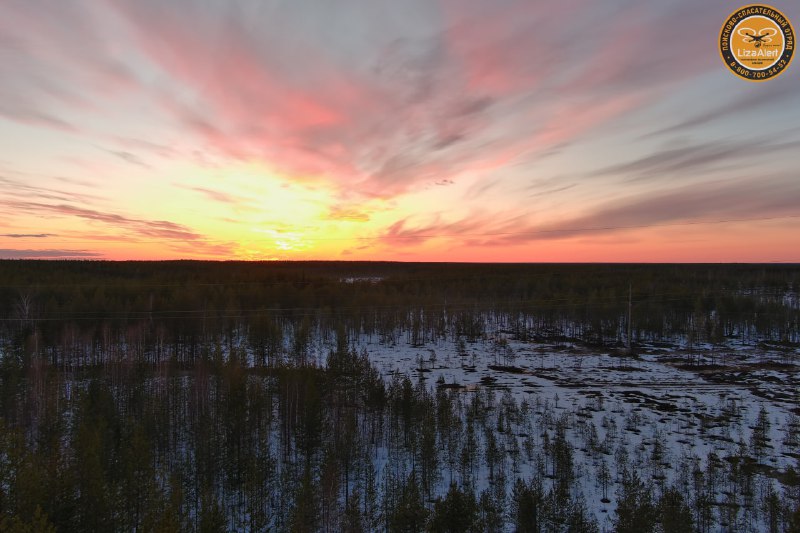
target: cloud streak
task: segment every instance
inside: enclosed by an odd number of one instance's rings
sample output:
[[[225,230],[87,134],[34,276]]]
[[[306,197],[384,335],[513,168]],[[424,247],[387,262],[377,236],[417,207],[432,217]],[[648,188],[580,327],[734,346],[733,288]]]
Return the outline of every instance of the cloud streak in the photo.
[[[57,205],[34,202],[17,202],[7,203],[13,209],[40,216],[49,216],[74,217],[90,221],[99,222],[137,235],[162,239],[192,241],[202,240],[203,236],[182,225],[167,221],[157,220],[150,220],[128,217],[113,213],[107,213],[91,209],[64,204]]]
[[[0,194],[0,200],[4,197],[25,200],[36,199],[69,202],[86,203],[101,199],[100,196],[84,192],[76,192],[60,188],[42,187],[28,184],[22,181],[0,176],[0,184],[4,188]]]
[[[28,249],[4,249],[0,248],[0,259],[76,259],[99,258],[103,256],[103,254],[95,251],[87,250],[55,249],[44,249],[40,250]]]
[[[762,110],[767,107],[780,105],[793,98],[797,99],[797,92],[793,85],[788,83],[780,83],[767,85],[758,93],[757,97],[749,91],[728,101],[666,127],[656,130],[647,136],[656,136],[677,133],[690,132],[696,128],[722,120],[740,116],[742,112],[751,113]]]
[[[710,224],[740,220],[777,218],[800,215],[800,184],[788,177],[758,180],[741,180],[690,185],[674,189],[643,194],[608,203],[587,214],[533,228],[537,233],[521,236],[522,240],[560,239],[604,233],[614,233],[669,224]]]
[[[736,141],[716,141],[665,149],[622,164],[615,165],[596,171],[596,175],[610,175],[627,176],[627,181],[636,181],[650,179],[672,179],[711,168],[721,164],[726,166],[746,164],[753,165],[776,153],[786,151],[794,152],[800,149],[800,141],[773,142],[761,143],[756,151],[752,150],[752,143],[746,140]]]
[[[687,186],[671,190],[647,193],[607,203],[584,215],[542,223],[533,223],[523,216],[507,217],[497,214],[480,214],[445,223],[437,221],[413,225],[409,219],[403,219],[389,226],[378,238],[379,243],[389,246],[411,247],[436,239],[444,239],[474,246],[499,246],[516,245],[538,241],[562,240],[622,233],[643,229],[675,225],[710,225],[731,222],[800,218],[800,184],[790,177],[776,177],[765,180],[740,180]]]
[[[216,202],[233,205],[242,205],[245,201],[243,198],[226,193],[222,191],[202,187],[188,186],[180,186],[183,188],[199,193]]]
[[[46,238],[54,236],[54,234],[45,233],[31,234],[9,233],[5,234],[0,234],[0,237],[19,239],[36,238]]]

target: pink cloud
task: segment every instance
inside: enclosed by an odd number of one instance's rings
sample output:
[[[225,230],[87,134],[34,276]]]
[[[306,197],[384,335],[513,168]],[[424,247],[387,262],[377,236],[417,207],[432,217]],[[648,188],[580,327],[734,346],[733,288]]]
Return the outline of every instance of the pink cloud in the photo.
[[[607,98],[586,100],[577,105],[565,103],[556,105],[549,111],[549,115],[534,137],[532,142],[533,146],[554,146],[571,141],[614,119],[622,116],[632,111],[651,100],[652,96],[643,92],[629,92],[608,96]]]
[[[539,88],[555,71],[560,70],[563,52],[566,48],[564,27],[574,27],[579,20],[574,17],[586,9],[583,0],[568,0],[545,4],[537,4],[523,0],[515,0],[499,2],[480,2],[457,0],[442,0],[441,4],[446,16],[448,27],[444,35],[449,52],[457,63],[470,91],[498,97],[529,93]]]
[[[204,141],[208,147],[238,159],[262,159],[278,170],[302,179],[323,179],[339,187],[344,198],[356,195],[388,197],[405,192],[421,182],[430,183],[447,179],[494,155],[479,152],[474,146],[493,119],[489,114],[493,102],[458,72],[457,59],[446,55],[435,61],[419,61],[402,47],[391,54],[376,53],[380,73],[337,63],[322,50],[311,45],[287,51],[279,30],[254,37],[235,17],[213,17],[199,9],[185,11],[144,3],[114,2],[124,19],[131,22],[139,49],[196,97],[177,96],[175,91],[161,90],[161,104],[190,132]]]
[[[355,82],[347,79],[353,75],[340,72],[328,65],[322,51],[311,48],[290,51],[302,62],[302,69],[316,73],[312,82],[293,78],[292,69],[283,64],[280,43],[271,42],[268,33],[260,35],[263,42],[250,35],[242,23],[232,16],[220,17],[197,9],[179,10],[174,7],[141,2],[113,2],[125,19],[132,23],[136,42],[143,53],[189,91],[195,93],[196,98],[179,97],[174,94],[162,94],[162,104],[193,132],[218,150],[236,158],[260,157],[296,173],[328,171],[352,171],[350,164],[337,168],[325,160],[326,137],[335,138],[335,131],[353,117],[353,107],[367,106],[368,95]]]
[[[696,8],[690,5],[666,8],[643,6],[615,12],[584,0],[566,0],[551,4],[534,4],[524,0],[507,0],[499,3],[470,0],[443,0],[438,5],[439,19],[426,37],[387,39],[373,49],[362,41],[346,57],[329,49],[360,37],[356,26],[352,36],[306,33],[301,40],[292,24],[280,18],[281,10],[264,9],[251,21],[244,6],[146,0],[108,0],[92,12],[72,4],[53,2],[59,21],[21,3],[12,3],[11,14],[0,22],[37,67],[28,82],[67,110],[69,98],[84,99],[93,108],[138,88],[162,128],[152,141],[136,141],[142,133],[126,131],[124,122],[111,140],[122,147],[114,152],[127,162],[151,162],[135,152],[146,151],[161,157],[192,156],[201,162],[221,159],[257,160],[295,180],[322,181],[338,192],[337,201],[352,201],[360,197],[390,198],[416,188],[455,179],[466,173],[494,173],[516,162],[523,155],[539,155],[603,127],[659,97],[653,85],[676,70],[663,46],[674,23]],[[24,97],[23,87],[13,89],[15,119],[57,127],[71,127],[71,121]],[[703,16],[688,17],[691,34],[674,45],[680,49],[693,46],[700,38]],[[691,59],[678,77],[694,75],[702,61]],[[122,53],[108,45],[110,33],[131,52]],[[309,18],[312,8],[300,7],[303,17]]]
[[[427,241],[435,239],[445,239],[458,242],[469,242],[476,238],[484,239],[504,236],[513,233],[518,232],[525,227],[524,215],[499,217],[494,213],[474,213],[466,217],[454,221],[444,222],[437,217],[430,222],[413,224],[409,218],[402,219],[389,226],[378,238],[378,242],[392,248],[403,248],[417,246]]]

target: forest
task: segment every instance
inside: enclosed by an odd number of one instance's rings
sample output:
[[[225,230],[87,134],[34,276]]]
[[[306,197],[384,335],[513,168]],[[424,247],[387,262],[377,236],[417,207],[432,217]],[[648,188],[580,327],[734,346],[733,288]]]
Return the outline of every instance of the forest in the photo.
[[[800,532],[800,399],[797,395],[800,342],[800,265],[491,264],[300,262],[133,262],[0,260],[0,531],[364,531],[686,532],[737,531]]]

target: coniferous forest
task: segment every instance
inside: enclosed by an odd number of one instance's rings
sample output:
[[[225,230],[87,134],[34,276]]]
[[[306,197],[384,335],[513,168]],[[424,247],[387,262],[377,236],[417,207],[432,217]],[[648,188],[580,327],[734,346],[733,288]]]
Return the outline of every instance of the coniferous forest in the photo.
[[[800,379],[800,265],[539,265],[287,262],[129,262],[0,260],[0,531],[290,531],[761,532],[800,532]]]

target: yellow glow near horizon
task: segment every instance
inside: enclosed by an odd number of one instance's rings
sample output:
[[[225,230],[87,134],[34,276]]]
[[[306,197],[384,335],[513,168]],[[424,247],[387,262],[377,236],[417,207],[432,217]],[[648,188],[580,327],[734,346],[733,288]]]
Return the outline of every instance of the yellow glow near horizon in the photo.
[[[371,218],[366,214],[376,202],[359,202],[358,213],[338,201],[342,193],[323,181],[308,179],[295,179],[281,175],[257,163],[242,163],[220,168],[185,167],[176,173],[178,177],[171,187],[174,197],[167,206],[168,212],[151,212],[150,216],[167,216],[209,237],[209,241],[231,243],[236,258],[251,259],[302,258],[312,254],[338,254],[344,248],[350,246],[358,233],[373,226]]]

